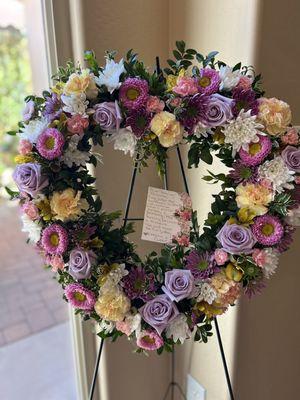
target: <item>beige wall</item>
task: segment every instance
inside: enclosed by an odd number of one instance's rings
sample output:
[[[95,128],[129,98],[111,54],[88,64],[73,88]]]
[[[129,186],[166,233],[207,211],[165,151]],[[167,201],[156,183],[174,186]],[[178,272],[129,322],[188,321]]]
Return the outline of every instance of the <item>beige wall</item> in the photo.
[[[278,0],[128,0],[70,0],[72,25],[74,58],[79,57],[83,49],[94,49],[100,59],[105,49],[118,49],[121,55],[132,46],[150,66],[157,54],[164,60],[176,40],[185,39],[190,47],[196,47],[204,53],[213,50],[219,50],[221,59],[232,64],[241,60],[246,64],[254,64],[265,76],[264,80],[268,95],[281,97],[291,103],[296,122],[300,123],[298,66],[300,61],[298,40],[300,32],[299,20],[300,4],[298,0],[287,0],[283,3]],[[238,308],[233,308],[219,320],[226,353],[238,400],[263,400],[296,399],[300,388],[300,381],[296,379],[300,372],[298,344],[300,329],[299,314],[295,306],[300,301],[297,286],[299,271],[295,244],[290,252],[282,258],[281,268],[262,296],[249,303],[243,300]],[[116,344],[107,346],[104,360],[101,367],[107,380],[101,379],[102,400],[135,399],[161,399],[170,375],[170,361],[168,357],[145,359],[130,353],[132,347],[124,340]],[[228,400],[227,390],[219,352],[215,337],[207,345],[189,343],[177,352],[177,379],[184,384],[188,371],[208,389],[207,400]],[[109,144],[102,151],[104,164],[97,169],[98,186],[104,201],[104,207],[109,210],[124,208],[132,166],[130,159],[119,152],[114,152]],[[209,210],[212,192],[216,192],[218,188],[205,185],[201,179],[206,165],[201,165],[199,169],[187,172],[194,205],[198,209],[200,223]],[[152,166],[138,177],[132,215],[141,216],[143,212],[147,186],[161,186]],[[171,188],[183,190],[176,159],[172,156],[169,163]],[[142,254],[153,246],[139,243]],[[135,237],[137,242],[140,234],[139,230]],[[223,168],[218,163],[213,168]]]

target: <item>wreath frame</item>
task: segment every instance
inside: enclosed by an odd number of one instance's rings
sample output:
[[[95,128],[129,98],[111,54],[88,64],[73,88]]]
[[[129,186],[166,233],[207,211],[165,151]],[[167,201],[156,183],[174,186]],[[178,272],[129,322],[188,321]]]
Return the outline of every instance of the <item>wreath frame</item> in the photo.
[[[132,50],[127,53],[125,62],[115,63],[113,51],[106,54],[106,68],[99,67],[93,52],[86,52],[87,70],[69,63],[54,76],[55,86],[40,97],[27,96],[23,123],[19,123],[18,133],[22,139],[14,177],[20,192],[8,191],[11,197],[20,199],[24,222],[32,236],[32,230],[40,228],[37,245],[44,254],[47,264],[57,271],[58,282],[64,287],[64,296],[85,319],[93,319],[100,324],[101,330],[98,334],[101,338],[111,337],[113,341],[124,334],[137,340],[139,353],[145,350],[172,351],[173,345],[184,341],[195,328],[194,340],[206,342],[212,334],[211,321],[235,302],[244,286],[251,294],[261,289],[263,280],[274,271],[266,270],[262,257],[273,263],[278,261],[272,251],[265,252],[260,226],[253,228],[268,212],[267,228],[276,230],[275,238],[266,250],[276,245],[279,251],[286,251],[291,241],[292,226],[287,222],[297,222],[298,212],[297,180],[300,168],[299,132],[291,126],[291,114],[287,104],[276,99],[264,99],[261,87],[261,76],[255,74],[252,67],[242,67],[240,62],[232,68],[215,59],[217,52],[211,52],[205,57],[193,49],[187,49],[184,42],[178,41],[173,52],[175,60],[168,60],[169,68],[150,73]],[[102,211],[102,204],[93,185],[95,181],[86,167],[87,162],[97,166],[97,155],[91,153],[92,144],[103,146],[103,139],[112,126],[118,131],[112,135],[116,143],[120,136],[118,129],[122,123],[130,126],[134,149],[142,157],[135,161],[141,168],[146,167],[149,156],[156,159],[159,175],[164,177],[167,149],[183,141],[183,126],[188,133],[184,140],[190,145],[188,167],[198,167],[200,160],[212,165],[212,150],[225,166],[233,168],[229,174],[209,172],[203,179],[211,183],[221,183],[221,192],[215,196],[201,236],[196,214],[187,201],[186,209],[177,211],[185,214],[187,225],[191,222],[190,232],[174,238],[173,245],[164,247],[160,257],[152,252],[143,262],[136,253],[133,245],[125,238],[134,230],[131,223],[115,228],[112,224],[121,216],[117,211],[109,214]],[[167,310],[167,323],[159,323],[146,307],[160,295],[160,305]],[[186,286],[184,297],[175,298],[178,288],[174,289],[163,274],[170,271]],[[286,176],[278,174],[282,182],[272,181],[269,165],[274,160],[280,161]],[[212,97],[221,109],[221,122],[204,110]],[[106,74],[110,64],[118,72],[118,85],[112,88]],[[140,280],[147,288],[141,297],[129,298],[129,292],[138,291],[133,286]],[[234,248],[230,234],[244,236],[243,248]],[[242,207],[253,189],[257,190],[255,204]],[[247,131],[252,137],[237,138],[238,129]],[[201,294],[204,284],[214,280],[217,274],[214,288],[205,286],[206,292]],[[207,91],[207,78],[210,85],[219,87],[209,95]],[[106,115],[101,115],[98,105],[107,105]],[[199,282],[197,295],[192,295],[197,278]],[[236,95],[232,92],[242,80],[243,84]],[[262,164],[266,168],[259,172],[254,167]],[[125,277],[135,269],[131,282]],[[195,58],[202,68],[191,66]],[[124,146],[123,151],[130,152],[132,148]],[[275,113],[276,119],[270,117],[270,110]],[[237,187],[241,198],[237,202]],[[178,325],[171,329],[172,321]],[[216,247],[217,239],[222,248]],[[246,186],[249,192],[243,193]]]

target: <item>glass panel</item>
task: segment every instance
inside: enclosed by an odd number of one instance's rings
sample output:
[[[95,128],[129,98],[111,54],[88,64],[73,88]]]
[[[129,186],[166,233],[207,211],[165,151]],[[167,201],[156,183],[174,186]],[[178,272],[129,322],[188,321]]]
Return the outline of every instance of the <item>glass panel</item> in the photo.
[[[68,399],[72,400],[76,399],[74,369],[71,345],[67,303],[63,302],[61,288],[52,277],[53,273],[44,270],[42,261],[32,245],[26,245],[27,234],[21,232],[20,214],[17,205],[8,201],[4,186],[14,187],[11,178],[14,162],[14,157],[17,153],[17,139],[5,133],[16,128],[24,104],[23,100],[26,95],[33,92],[38,94],[47,85],[48,79],[45,46],[37,48],[43,38],[42,16],[39,1],[27,1],[7,0],[0,3],[0,184],[0,223],[1,227],[0,246],[0,384],[2,399],[17,400],[24,398],[28,400],[56,400]]]

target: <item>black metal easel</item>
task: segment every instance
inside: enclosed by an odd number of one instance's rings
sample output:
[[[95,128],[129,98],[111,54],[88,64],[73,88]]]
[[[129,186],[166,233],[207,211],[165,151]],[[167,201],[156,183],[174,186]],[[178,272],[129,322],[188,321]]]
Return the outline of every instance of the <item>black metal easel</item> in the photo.
[[[130,185],[126,204],[123,222],[123,227],[125,227],[128,221],[142,221],[144,218],[129,218],[129,214],[133,192],[139,165],[139,153],[136,157],[132,173]],[[220,351],[227,385],[230,396],[230,400],[234,400],[234,396],[229,373],[225,354],[217,319],[215,316],[214,322]],[[186,400],[186,397],[180,385],[175,380],[175,349],[173,344],[173,351],[171,357],[171,380],[168,386],[163,400],[167,400],[169,394],[171,391],[171,400],[174,400],[175,388],[177,388],[183,399]],[[101,343],[99,349],[97,357],[89,396],[89,400],[93,400],[96,381],[99,369],[99,365],[104,343],[104,339],[101,339]],[[179,145],[177,145],[176,148],[185,190],[187,194],[190,194],[186,177]],[[163,175],[164,183],[164,189],[168,190],[168,183],[167,166],[165,161],[164,176]],[[161,71],[159,57],[156,57],[156,72],[158,76],[161,75]]]

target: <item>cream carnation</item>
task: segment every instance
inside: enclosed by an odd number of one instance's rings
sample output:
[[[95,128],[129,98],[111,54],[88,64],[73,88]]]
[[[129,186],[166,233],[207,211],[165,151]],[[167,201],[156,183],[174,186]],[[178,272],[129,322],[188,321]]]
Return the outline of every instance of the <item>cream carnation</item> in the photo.
[[[51,210],[54,216],[54,219],[64,221],[68,221],[73,220],[79,217],[88,206],[87,200],[81,198],[81,193],[79,192],[76,193],[74,189],[68,188],[61,192],[54,192],[50,200],[50,204]]]
[[[101,292],[96,303],[94,307],[97,314],[102,318],[108,321],[114,321],[112,322],[122,321],[127,313],[129,312],[130,308],[130,304],[131,304],[129,299],[120,288],[116,287],[112,290]]]
[[[262,215],[268,212],[267,205],[271,202],[273,198],[273,194],[271,190],[263,185],[249,183],[245,185],[240,183],[236,189],[236,198],[237,204],[239,208],[246,208],[253,212],[256,215]]]
[[[259,101],[259,111],[258,118],[265,127],[267,131],[270,135],[274,136],[282,134],[286,131],[288,126],[291,122],[292,117],[290,108],[288,104],[282,101],[275,98],[260,98]]]
[[[170,147],[180,143],[183,137],[183,133],[184,129],[180,122],[176,120],[175,115],[165,111],[162,111],[154,116],[150,123],[151,131],[158,136],[160,144],[164,147]]]

